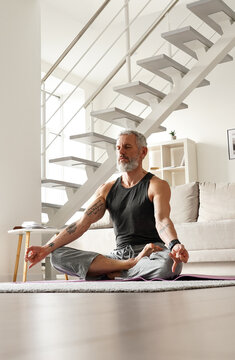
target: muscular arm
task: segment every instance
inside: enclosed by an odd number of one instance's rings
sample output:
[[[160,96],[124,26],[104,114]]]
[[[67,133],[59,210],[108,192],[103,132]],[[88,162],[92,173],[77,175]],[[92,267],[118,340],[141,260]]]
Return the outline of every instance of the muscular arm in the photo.
[[[58,248],[68,244],[80,237],[88,230],[91,224],[97,221],[102,218],[104,214],[106,209],[105,200],[106,196],[106,192],[109,187],[105,185],[98,190],[95,195],[95,199],[83,214],[82,218],[68,226],[58,234],[56,238],[43,246],[33,246],[28,248],[26,253],[25,260],[31,263],[29,267],[30,268],[40,261],[53,251]]]
[[[156,227],[159,235],[166,245],[168,246],[169,242],[177,238],[177,234],[173,224],[170,218],[170,188],[166,181],[158,180],[151,183],[153,195],[154,213],[156,223]]]
[[[60,233],[55,240],[44,246],[46,247],[50,247],[52,251],[59,247],[66,245],[77,239],[83,235],[89,228],[91,224],[97,221],[103,217],[106,208],[105,203],[105,199],[101,196],[97,197],[85,211],[82,217],[78,221],[71,224],[64,229]]]
[[[173,224],[170,218],[170,188],[167,182],[154,178],[151,185],[152,197],[154,206],[154,210],[157,232],[158,230],[159,235],[166,245],[167,247],[172,240],[177,239],[177,234]],[[175,272],[178,263],[181,262],[187,263],[189,257],[188,253],[183,244],[176,244],[171,251],[170,256],[173,260],[172,271]]]

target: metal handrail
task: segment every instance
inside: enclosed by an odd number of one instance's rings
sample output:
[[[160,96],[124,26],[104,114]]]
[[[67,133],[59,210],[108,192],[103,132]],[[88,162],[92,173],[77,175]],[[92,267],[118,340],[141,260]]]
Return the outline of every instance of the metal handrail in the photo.
[[[113,42],[105,52],[93,66],[88,72],[75,87],[73,90],[60,105],[56,110],[50,117],[46,122],[45,124],[49,124],[48,123],[54,116],[63,106],[67,101],[74,93],[77,89],[89,75],[104,57],[107,54],[126,31],[126,26],[124,29],[119,35]],[[101,85],[98,89],[99,90],[102,87],[102,88],[92,99],[90,102],[96,97],[116,74],[124,64],[125,64],[127,55],[133,55],[129,52],[123,57],[121,67],[117,68],[111,78],[106,78],[107,80],[106,84],[103,87],[102,86],[103,83]],[[149,0],[141,10],[135,17],[131,22],[130,25],[135,21],[144,9],[152,0]],[[75,114],[70,120],[67,124],[68,125],[77,113],[75,113]],[[180,0],[175,0],[173,1],[177,2]],[[83,106],[86,108],[89,104],[87,106]],[[111,74],[113,73],[112,71]]]
[[[51,96],[55,94],[56,91],[60,86],[67,78],[72,72],[75,68],[86,55],[93,46],[100,38],[113,22],[119,15],[124,8],[126,6],[124,5],[110,21],[103,30],[96,38],[91,44],[88,48],[77,61],[70,70],[61,80],[51,93],[46,99],[46,103],[50,98]]]
[[[100,86],[89,98],[75,113],[72,117],[67,123],[60,131],[57,135],[47,146],[42,154],[43,155],[56,139],[64,130],[74,118],[81,110],[83,108],[87,108],[90,104],[96,97],[104,88],[116,74],[122,67],[125,63],[126,61],[126,57],[128,54],[132,55],[141,45],[152,32],[164,18],[169,11],[180,1],[178,0],[174,0],[169,4],[168,4],[161,14],[152,24],[149,28],[129,51],[118,64]],[[47,122],[52,118],[53,117],[51,117]],[[147,3],[149,4],[151,0]],[[140,14],[138,13],[137,17]],[[51,116],[54,116],[55,112],[54,114]],[[136,18],[132,21],[133,22]]]
[[[177,29],[182,26],[185,21],[190,17],[191,17],[191,14],[188,14],[183,20],[176,28]],[[163,41],[161,45],[158,48],[152,55],[153,56],[155,56],[165,44],[166,41]],[[121,94],[117,94],[114,98],[107,106],[108,109],[117,99],[120,95]],[[133,80],[145,69],[141,68],[135,73],[135,74],[132,79]],[[134,101],[135,100],[131,100],[129,104],[124,108],[124,110],[128,109],[128,108]],[[178,48],[172,55],[171,57],[173,58],[180,50]],[[152,81],[156,76],[157,75],[153,75],[151,79],[149,80],[147,84],[150,84]],[[161,90],[162,91],[170,84],[166,84]],[[189,59],[185,65],[186,66],[192,59]],[[140,116],[143,112],[142,110],[140,114],[137,115]],[[202,23],[197,29],[199,29],[203,22]],[[104,130],[107,131],[108,129]],[[145,110],[147,108],[146,106]]]
[[[95,20],[98,16],[108,4],[111,0],[106,0],[91,18],[79,33],[73,40],[70,44],[61,55],[54,64],[45,75],[42,79],[41,82],[41,83],[45,82],[50,75],[51,75],[61,62],[67,55],[74,46],[83,35],[90,26]]]
[[[84,107],[86,108],[94,99],[103,89],[117,73],[125,63],[126,62],[126,58],[128,54],[133,55],[135,52],[142,44],[146,39],[158,25],[164,18],[169,11],[174,7],[179,0],[173,0],[170,5],[169,5],[165,8],[161,14],[152,24],[149,28],[129,51],[122,59],[100,86],[93,94],[85,103]],[[148,2],[149,3],[151,0]]]

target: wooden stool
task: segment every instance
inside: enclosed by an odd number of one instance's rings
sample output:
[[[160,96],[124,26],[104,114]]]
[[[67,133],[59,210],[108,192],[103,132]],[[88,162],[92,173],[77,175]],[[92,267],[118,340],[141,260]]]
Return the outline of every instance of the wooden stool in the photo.
[[[11,230],[7,232],[10,234],[14,234],[18,235],[18,244],[17,248],[15,264],[13,278],[13,282],[16,282],[18,270],[20,255],[23,237],[25,235],[26,235],[25,244],[25,251],[24,255],[25,255],[29,246],[30,242],[30,237],[31,233],[42,234],[57,234],[61,231],[57,229],[18,229],[16,230]],[[23,282],[26,282],[27,278],[27,272],[28,266],[27,268],[27,263],[24,258],[23,277]],[[69,275],[65,274],[65,279],[68,280],[68,276]]]

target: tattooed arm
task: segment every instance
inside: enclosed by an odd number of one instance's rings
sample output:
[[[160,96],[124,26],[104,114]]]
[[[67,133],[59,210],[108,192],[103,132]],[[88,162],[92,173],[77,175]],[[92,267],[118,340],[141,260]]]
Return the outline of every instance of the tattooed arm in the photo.
[[[91,224],[97,221],[102,218],[105,212],[106,208],[105,202],[106,200],[106,196],[112,184],[110,183],[101,186],[95,194],[95,200],[91,204],[86,210],[83,215],[78,221],[73,223],[60,232],[56,238],[43,246],[35,246],[29,247],[26,253],[25,260],[31,263],[29,267],[30,268],[40,261],[53,251],[58,248],[68,244],[80,237],[88,230]]]

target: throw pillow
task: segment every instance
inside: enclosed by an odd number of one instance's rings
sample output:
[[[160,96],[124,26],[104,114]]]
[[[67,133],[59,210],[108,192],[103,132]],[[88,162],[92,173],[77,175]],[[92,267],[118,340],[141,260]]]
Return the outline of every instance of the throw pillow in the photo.
[[[210,221],[230,219],[235,219],[235,183],[216,183],[204,182],[199,185],[200,202],[199,215],[198,221]]]
[[[193,182],[191,183],[185,184],[174,187],[171,187],[171,201],[170,199],[171,212],[170,216],[173,223],[179,224],[180,223],[193,222],[197,221],[198,213],[198,182]]]

